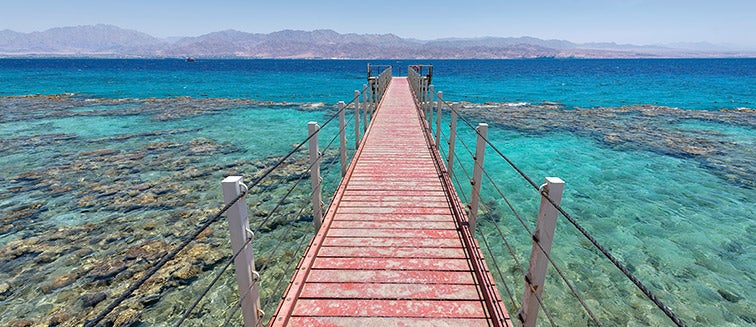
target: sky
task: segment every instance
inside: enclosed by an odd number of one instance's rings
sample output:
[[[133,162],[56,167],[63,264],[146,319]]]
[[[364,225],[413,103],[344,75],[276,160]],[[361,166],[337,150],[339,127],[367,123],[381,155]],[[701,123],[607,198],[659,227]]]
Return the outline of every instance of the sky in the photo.
[[[196,36],[217,31],[231,29],[254,33],[267,33],[287,29],[306,30],[331,29],[341,33],[380,34],[392,33],[401,37],[426,40],[451,37],[511,37],[530,36],[545,39],[561,39],[579,43],[594,42],[611,42],[640,45],[685,42],[707,42],[717,44],[734,44],[756,50],[756,0],[479,0],[435,0],[431,1],[397,0],[224,0],[205,1],[183,0],[0,0],[0,30],[8,29],[19,32],[41,31],[56,27],[98,24],[109,24],[140,31],[158,37]]]

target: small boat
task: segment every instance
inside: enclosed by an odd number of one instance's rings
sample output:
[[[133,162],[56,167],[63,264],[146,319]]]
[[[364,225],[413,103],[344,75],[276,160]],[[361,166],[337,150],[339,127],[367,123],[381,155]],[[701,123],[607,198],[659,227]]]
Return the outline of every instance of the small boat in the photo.
[[[186,62],[193,62],[197,61],[195,59],[191,57],[187,57],[186,60]]]

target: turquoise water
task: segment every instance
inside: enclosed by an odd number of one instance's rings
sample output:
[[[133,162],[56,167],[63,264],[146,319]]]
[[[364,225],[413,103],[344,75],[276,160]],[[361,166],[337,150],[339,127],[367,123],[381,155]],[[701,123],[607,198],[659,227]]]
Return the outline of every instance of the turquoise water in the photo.
[[[199,61],[195,65],[175,60],[0,60],[0,209],[2,213],[0,279],[0,325],[22,320],[45,324],[55,315],[72,320],[93,315],[129,284],[128,269],[112,278],[98,277],[98,267],[117,266],[120,259],[146,242],[166,242],[156,253],[166,250],[221,205],[219,181],[230,173],[242,172],[248,181],[270,161],[284,154],[305,138],[307,121],[325,121],[337,100],[346,100],[363,84],[366,61]],[[756,161],[754,114],[743,113],[743,117],[690,119],[678,113],[655,118],[642,111],[609,119],[619,126],[635,126],[634,116],[651,117],[634,133],[647,133],[649,137],[618,144],[607,141],[601,129],[562,123],[549,128],[524,129],[504,121],[491,121],[490,139],[539,184],[545,176],[558,176],[567,182],[562,206],[690,325],[742,326],[754,323],[756,221],[753,181],[741,181]],[[631,104],[651,104],[700,110],[753,108],[756,101],[756,70],[753,59],[736,60],[649,60],[435,61],[435,85],[451,100],[473,102],[558,102],[568,107],[616,107]],[[559,220],[554,247],[554,258],[605,325],[666,325],[670,321],[563,219]],[[221,222],[198,246],[202,259],[185,258],[167,269],[167,287],[162,292],[148,286],[140,296],[160,294],[160,301],[146,306],[135,299],[127,308],[142,312],[143,323],[161,325],[174,320],[220,267],[214,260],[228,258],[227,231]],[[309,200],[309,180],[305,180],[285,206],[286,218],[267,226],[256,244],[260,262],[271,262],[270,276],[263,274],[264,294],[270,294],[276,281],[284,278],[285,263],[297,256],[296,245],[311,232],[307,215],[296,214]],[[538,194],[489,149],[486,168],[531,227],[538,208]],[[526,264],[531,250],[528,235],[488,182],[483,182],[484,207],[507,233],[520,261]],[[559,325],[584,325],[587,317],[552,270],[547,278],[545,301]],[[299,162],[247,199],[254,222],[259,222],[306,168]],[[226,318],[237,297],[232,275],[228,271],[190,324],[203,325]],[[523,290],[522,278],[508,252],[497,244],[493,249],[505,281],[513,289],[515,305],[501,289],[508,307],[516,307]],[[702,155],[680,155],[672,145],[650,144],[648,140],[677,134],[701,136],[708,152]],[[110,289],[107,299],[93,308],[85,307],[80,297]],[[483,217],[480,231],[489,241],[499,239],[489,217]],[[338,176],[338,164],[325,173],[325,189],[332,190]],[[9,96],[72,93],[60,99],[41,97],[18,99]],[[337,130],[330,124],[319,141],[323,148]],[[460,128],[461,139],[473,146],[473,132]],[[280,252],[269,253],[284,234],[286,241]],[[135,274],[147,267],[149,256],[135,265]],[[463,167],[473,166],[458,144]],[[471,119],[479,122],[488,109],[481,109]],[[304,150],[295,159],[304,161]],[[187,108],[213,109],[194,112]],[[464,179],[461,166],[455,170]]]

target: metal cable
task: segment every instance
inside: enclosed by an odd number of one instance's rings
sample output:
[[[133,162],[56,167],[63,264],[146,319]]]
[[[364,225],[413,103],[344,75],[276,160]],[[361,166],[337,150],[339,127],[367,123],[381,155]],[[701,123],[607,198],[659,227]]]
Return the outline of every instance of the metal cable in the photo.
[[[591,319],[599,326],[602,326],[599,319],[597,318],[589,308],[582,297],[579,294],[574,286],[569,281],[548,252],[543,248],[538,239],[534,236],[531,238],[551,264],[560,277],[565,283],[576,298],[589,315]]]
[[[238,197],[221,209],[221,211],[207,221],[188,238],[187,238],[177,247],[165,256],[154,266],[136,281],[107,307],[100,312],[96,317],[91,320],[85,322],[84,327],[90,327],[94,326],[107,316],[111,312],[143,284],[168,262],[172,259],[201,233],[205,230],[234,204],[249,192],[247,191],[241,193]],[[315,134],[309,136],[282,158],[273,166],[251,183],[248,189],[256,186],[264,179],[277,169],[315,135]],[[336,118],[348,105],[354,102],[359,97],[354,97],[351,101],[335,114],[330,117],[322,126],[321,129]]]
[[[206,295],[209,291],[218,281],[222,275],[230,266],[247,245],[251,242],[253,238],[249,238],[241,248],[234,255],[220,271],[213,280],[189,308],[185,312],[181,318],[174,326],[180,326]],[[297,181],[292,185],[284,196],[280,198],[275,207],[269,213],[265,219],[258,226],[253,232],[253,236],[263,227],[278,210],[293,192],[307,174],[301,174]],[[338,132],[335,137],[331,140],[323,150],[324,153],[334,142],[339,135]],[[267,261],[259,271],[264,271],[268,263]],[[273,252],[274,254],[281,242],[280,240]],[[308,168],[309,171],[314,165],[313,161]],[[284,237],[286,236],[291,229],[291,228],[285,233]],[[323,157],[323,154],[319,154],[319,159]]]
[[[489,218],[493,223],[498,231],[500,238],[504,241],[507,248],[510,254],[513,258],[523,277],[526,278],[526,274],[524,268],[520,262],[517,258],[513,250],[496,222],[490,213],[491,212],[483,202],[481,205],[484,209],[484,211]],[[531,284],[526,281],[525,284],[528,288],[529,287],[546,316],[552,326],[556,326],[556,325],[549,311],[546,307],[541,297],[536,291]],[[479,233],[483,236],[485,245],[489,246],[485,238],[485,236],[483,232]],[[490,247],[488,252],[491,252]],[[493,258],[493,253],[491,253],[491,254]]]
[[[502,158],[516,171],[533,187],[537,190],[539,186],[533,182],[533,180],[528,176],[506,156],[491,142],[486,138],[484,138],[485,142],[491,146],[498,155]],[[462,115],[447,102],[442,99],[442,100],[451,110],[455,112],[460,119],[462,119],[465,124],[475,131],[476,134],[480,135],[476,128]]]
[[[270,253],[269,257],[272,258],[282,244],[283,241],[293,228],[293,223],[285,232],[283,236],[279,240],[279,241],[275,247]],[[231,313],[224,324],[225,327],[232,317],[240,307],[241,300],[248,295],[249,291],[247,291],[240,299],[235,308]],[[270,261],[268,259],[259,271],[261,272],[265,271]],[[301,216],[307,206],[308,205],[304,205],[300,210],[297,216]],[[327,170],[335,161],[335,159],[332,159],[329,163],[325,170]],[[295,252],[295,254],[299,252],[301,245],[300,245]],[[284,196],[284,198],[289,196],[290,192]],[[268,305],[267,301],[263,307]],[[274,288],[273,295],[276,291]],[[301,239],[305,239],[304,235]],[[296,254],[293,258],[297,258]],[[275,209],[270,212],[273,212],[277,209]],[[293,190],[293,186],[290,190]],[[286,273],[283,275],[286,276]],[[321,153],[321,157],[323,156]],[[335,158],[339,157],[334,157]]]
[[[245,191],[240,194],[232,201],[225,205],[220,211],[210,218],[201,226],[197,229],[178,246],[170,252],[162,257],[159,262],[150,268],[144,275],[134,282],[109,305],[104,309],[94,318],[85,322],[84,327],[92,327],[96,325],[126,299],[131,296],[134,292],[170,260],[171,260],[200,234],[204,231],[232,206],[238,202],[243,197],[248,193]]]
[[[523,227],[525,228],[529,235],[533,236],[533,233],[525,221],[519,213],[514,207],[509,200],[504,194],[499,187],[485,169],[482,170],[484,174],[507,205],[513,213],[518,219]]]
[[[599,326],[601,325],[597,318],[593,315],[592,311],[588,308],[584,301],[577,292],[571,284],[561,272],[555,264],[549,257],[549,254],[546,253],[539,243],[537,243],[539,247],[549,260],[558,272],[560,272],[560,275],[573,293],[573,294],[583,306],[586,311],[591,317]],[[494,219],[493,220],[491,216],[491,219],[499,232],[502,239],[506,241],[502,233]],[[461,163],[460,166],[468,179],[470,179],[470,176],[468,172]],[[539,298],[539,303],[546,313],[546,309],[541,302]],[[481,201],[480,203],[482,207],[486,208],[485,203]],[[523,272],[524,274],[524,270],[518,261],[518,264]],[[460,159],[455,152],[455,156],[459,162]],[[529,231],[531,238],[535,239]],[[511,249],[507,242],[507,247]],[[464,146],[464,142],[460,142],[463,144]],[[535,292],[534,290],[534,294],[537,295]],[[480,199],[480,194],[478,194]],[[470,152],[469,150],[468,148],[468,152]],[[464,147],[467,148],[467,146]],[[485,210],[488,211],[490,210]],[[527,230],[527,225],[526,228]],[[531,288],[532,290],[532,285]]]
[[[211,282],[196,299],[191,306],[187,308],[182,316],[174,325],[176,327],[180,326],[188,317],[191,313],[217,282],[221,277],[223,273],[227,270],[234,261],[244,250],[250,243],[254,239],[251,237],[247,239],[247,240],[226,264],[223,268],[219,271]]]
[[[513,294],[505,280],[497,261],[487,240],[484,233],[480,231],[480,234],[483,240],[484,244],[490,255],[493,265],[496,269],[496,270],[510,300],[512,305],[512,309],[516,311],[517,307]]]
[[[567,212],[545,193],[545,191],[541,193],[547,200],[553,206],[577,229],[606,257],[634,284],[660,309],[678,326],[685,326],[685,324],[670,308],[665,305],[639,280],[605,248],[572,217]]]
[[[222,327],[227,327],[233,317],[240,308],[241,306],[240,302],[237,302],[234,306],[232,311],[231,312],[224,321]]]
[[[228,326],[231,320],[236,313],[241,307],[240,303],[242,298],[241,297],[238,303],[234,306],[234,310],[229,314],[224,322],[223,327]],[[300,240],[300,242],[297,248],[294,253],[293,259],[299,257],[296,255],[302,247],[302,245],[307,238],[305,233]],[[287,278],[279,278],[277,284],[272,293],[271,297],[268,297],[269,300],[273,295],[277,293],[280,282]],[[296,260],[292,260],[287,264],[287,268],[284,272],[284,276],[287,276],[291,265]],[[266,307],[270,304],[267,300],[261,307],[261,309]],[[300,215],[306,207],[305,205],[300,211]],[[260,326],[262,323],[262,319],[258,320]],[[245,298],[249,292],[246,292],[244,296]]]
[[[281,200],[277,204],[274,208],[266,217],[256,228],[254,231],[255,233],[261,229],[271,218],[273,214],[283,203],[285,199],[286,199],[308,174],[302,173],[295,183],[287,192]],[[324,148],[322,152],[325,152],[332,144],[339,135],[337,132],[336,134],[329,144]],[[313,167],[315,162],[313,162],[308,166],[307,171],[311,170]],[[321,153],[318,159],[322,158],[323,154]]]
[[[600,322],[595,316],[585,302],[571,283],[567,279],[547,252],[543,248],[540,243],[533,235],[527,225],[523,223],[531,238],[538,246],[553,266],[573,294],[581,304],[586,311],[594,322],[601,326]],[[496,226],[500,233],[501,238],[504,240],[504,236],[495,220],[491,216],[491,220],[494,222],[494,226]],[[466,170],[460,165],[469,180],[470,176]],[[486,206],[484,202],[480,201],[480,205],[485,208]],[[480,200],[482,198],[482,194],[478,194]],[[546,311],[545,307],[541,305],[542,308],[544,308],[544,312]],[[495,185],[492,180],[490,181]],[[482,170],[485,172],[485,169]]]
[[[267,298],[263,306],[263,307],[267,307],[272,299],[273,295],[278,293],[280,288],[281,284],[286,278],[280,278],[278,281],[271,294],[271,297]],[[298,258],[297,256],[293,256],[287,267],[284,272],[284,276],[288,276],[291,267],[293,263],[297,262],[296,258]],[[308,238],[303,235],[297,248],[295,251],[295,254],[299,252],[305,242]],[[300,210],[299,214],[303,213],[305,206]]]
[[[552,205],[608,259],[640,290],[661,310],[678,326],[685,326],[685,323],[667,306],[660,300],[618,260],[590,234],[558,204],[546,194],[540,192]],[[503,159],[531,185],[534,189],[538,190],[539,186],[505,155],[488,139],[484,138],[485,142]],[[444,100],[441,100],[445,103],[471,128],[475,130],[471,123],[461,115],[448,103]],[[477,130],[476,134],[480,135]]]
[[[521,273],[525,276],[524,269],[515,255],[509,244],[503,236],[503,233],[499,230],[502,240],[504,240],[509,250],[515,261],[520,269]],[[554,323],[547,312],[541,298],[535,291],[531,285],[529,285],[535,296],[540,306],[544,310],[553,326]],[[459,164],[460,167],[464,173],[466,177],[470,180],[470,176],[468,172],[463,165]],[[457,185],[461,185],[459,178],[455,176],[451,176],[457,181]],[[459,163],[460,161],[459,157],[455,152],[455,157]],[[465,194],[463,192],[464,200],[466,203],[468,200]],[[485,203],[481,203],[485,209]],[[490,252],[490,247],[489,250]],[[498,229],[498,225],[497,226]]]
[[[279,241],[270,253],[269,257],[272,258],[280,247],[285,239],[293,229],[294,224],[291,224],[282,237],[279,238]],[[283,202],[288,197],[303,178],[301,176],[297,181],[295,185],[290,188],[286,195],[280,200],[275,208],[270,212],[269,217],[276,211]],[[319,154],[319,159],[323,158],[324,154],[340,134],[338,132],[324,148],[322,153]],[[334,156],[325,167],[324,170],[328,170],[335,162],[338,157]],[[233,315],[240,306],[241,301],[248,296],[249,290],[240,298],[238,307],[230,314]],[[267,260],[263,265],[259,271],[261,272],[265,271],[270,260]],[[304,205],[300,210],[297,216],[301,216],[304,210],[308,206]],[[308,170],[312,168],[314,164],[314,161],[308,169]],[[318,182],[322,185],[322,180]],[[261,224],[258,228],[262,228]],[[296,254],[298,252],[299,248],[295,253]],[[305,174],[301,175],[305,177]],[[296,256],[292,257],[296,259]],[[230,319],[226,320],[230,322]]]

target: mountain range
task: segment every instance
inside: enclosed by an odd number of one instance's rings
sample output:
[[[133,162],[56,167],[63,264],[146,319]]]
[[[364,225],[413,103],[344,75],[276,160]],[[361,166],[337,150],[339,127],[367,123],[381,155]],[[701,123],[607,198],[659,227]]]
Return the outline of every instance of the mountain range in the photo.
[[[312,58],[365,59],[488,59],[525,58],[609,58],[756,57],[756,51],[702,43],[643,46],[608,43],[590,43],[580,44],[562,40],[546,40],[530,37],[516,37],[449,38],[426,41],[402,38],[392,34],[341,34],[331,30],[300,31],[287,30],[265,34],[229,30],[211,33],[195,37],[160,39],[141,32],[125,29],[110,25],[88,25],[82,26],[55,28],[40,32],[24,33],[7,30],[0,31],[0,57],[91,57],[114,58],[158,58],[183,57],[206,58]]]

